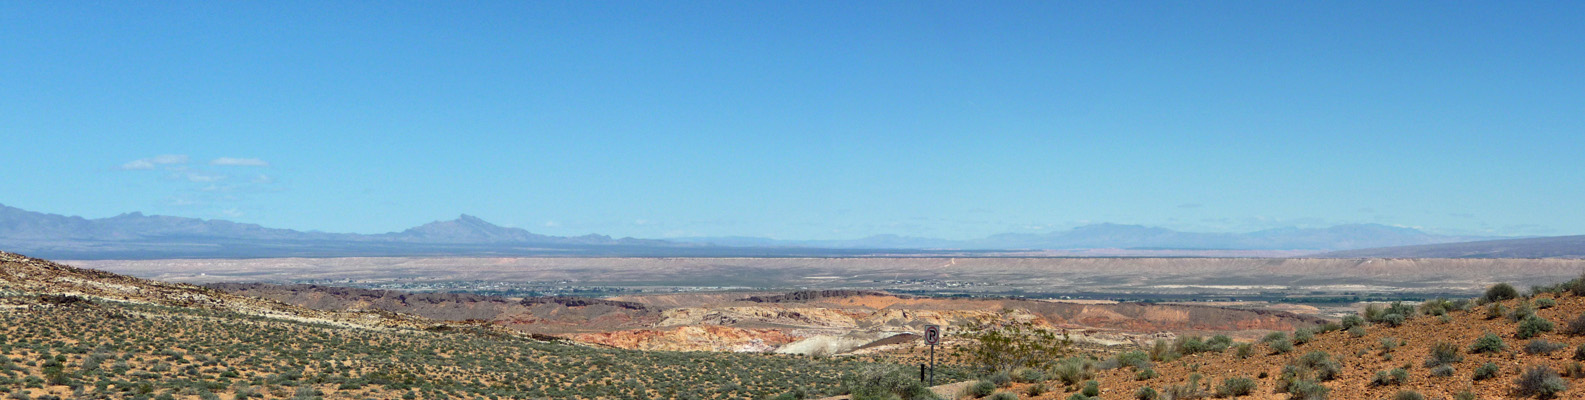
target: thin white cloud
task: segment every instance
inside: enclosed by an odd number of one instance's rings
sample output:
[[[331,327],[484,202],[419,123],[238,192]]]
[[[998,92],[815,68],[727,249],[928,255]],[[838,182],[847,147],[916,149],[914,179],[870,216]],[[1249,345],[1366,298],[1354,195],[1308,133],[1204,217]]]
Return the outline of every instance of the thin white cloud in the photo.
[[[269,166],[269,163],[261,159],[253,158],[243,158],[222,157],[212,160],[209,164],[211,165],[222,166],[238,166],[261,167],[265,167]]]
[[[215,174],[199,171],[190,171],[183,174],[182,177],[191,182],[204,183],[216,182],[225,179],[226,175]]]
[[[135,160],[125,163],[117,168],[121,170],[151,170],[160,165],[180,164],[184,164],[189,161],[189,157],[185,155],[174,155],[168,154],[166,155],[160,155],[153,157]]]
[[[270,184],[275,182],[275,179],[268,175],[260,174],[252,179],[251,183],[262,184]]]

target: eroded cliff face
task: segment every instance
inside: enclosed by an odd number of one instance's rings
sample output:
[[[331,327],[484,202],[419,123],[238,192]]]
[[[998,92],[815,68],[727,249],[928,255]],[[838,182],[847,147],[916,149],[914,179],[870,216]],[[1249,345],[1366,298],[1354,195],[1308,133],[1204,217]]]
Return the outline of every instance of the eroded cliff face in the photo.
[[[1246,337],[1318,323],[1321,319],[1283,312],[1244,310],[1202,306],[1123,303],[1087,304],[1011,299],[972,299],[895,296],[870,292],[823,292],[818,295],[734,297],[714,293],[700,295],[704,300],[682,298],[688,295],[667,294],[662,301],[649,301],[642,296],[626,296],[621,301],[535,298],[530,301],[467,295],[427,294],[421,295],[300,285],[289,287],[263,285],[243,287],[244,293],[301,305],[342,311],[369,310],[412,313],[438,319],[472,319],[524,332],[554,335],[589,344],[644,350],[766,352],[837,355],[901,335],[919,335],[927,325],[940,325],[951,331],[979,318],[1012,319],[1070,333],[1074,340],[1101,345],[1136,343],[1167,333],[1228,333]],[[890,339],[887,343],[917,340]]]
[[[778,329],[747,329],[706,325],[704,326],[682,326],[665,329],[644,329],[624,331],[574,334],[570,338],[576,341],[627,349],[649,350],[686,351],[765,352],[770,352],[797,339],[784,330]]]

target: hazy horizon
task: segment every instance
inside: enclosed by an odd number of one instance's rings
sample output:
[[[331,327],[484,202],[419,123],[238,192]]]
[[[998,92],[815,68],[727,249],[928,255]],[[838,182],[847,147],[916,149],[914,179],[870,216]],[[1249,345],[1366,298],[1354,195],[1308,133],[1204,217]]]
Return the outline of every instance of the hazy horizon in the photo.
[[[1235,232],[1372,223],[1448,235],[1547,236],[1585,233],[1585,217],[1570,200],[1584,198],[1585,144],[1585,36],[1578,27],[1585,4],[1314,3],[1134,4],[1090,3],[514,3],[12,3],[0,10],[0,131],[8,150],[0,203],[31,211],[99,218],[130,212],[235,221],[304,231],[384,233],[467,214],[545,235],[659,238],[737,236],[805,240],[853,239],[882,234],[962,240],[1002,233],[1045,233],[1096,223],[1133,224],[1193,232]]]

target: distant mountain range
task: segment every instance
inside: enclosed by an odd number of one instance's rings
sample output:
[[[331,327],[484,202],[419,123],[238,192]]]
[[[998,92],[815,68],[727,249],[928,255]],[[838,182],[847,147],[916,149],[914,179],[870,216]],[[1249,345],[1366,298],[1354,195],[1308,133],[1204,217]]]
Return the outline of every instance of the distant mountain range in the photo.
[[[1105,223],[1081,226],[1069,230],[1038,234],[1020,233],[997,234],[981,239],[959,241],[891,235],[880,235],[852,240],[783,241],[748,237],[714,237],[675,239],[688,242],[743,246],[789,246],[831,248],[910,249],[960,249],[1005,250],[1040,249],[1048,250],[1105,248],[1139,250],[1309,250],[1318,251],[1457,242],[1492,239],[1492,237],[1433,235],[1415,229],[1374,224],[1357,224],[1339,225],[1327,228],[1279,228],[1246,233],[1220,233],[1186,232],[1157,227]]]
[[[1320,254],[1316,257],[1343,258],[1585,258],[1585,235],[1496,240],[1362,249],[1339,251]]]
[[[466,214],[450,221],[436,221],[399,232],[368,234],[307,232],[225,221],[129,213],[107,218],[89,219],[36,212],[0,205],[0,249],[43,257],[62,259],[248,258],[273,257],[392,256],[737,256],[746,257],[908,255],[997,255],[1016,252],[1099,249],[1146,250],[1300,250],[1317,252],[1382,247],[1422,245],[1495,239],[1486,237],[1432,235],[1415,229],[1372,224],[1343,225],[1314,229],[1284,228],[1245,233],[1199,233],[1135,225],[1099,224],[1043,234],[1007,233],[971,240],[946,240],[883,234],[854,240],[790,241],[748,237],[715,237],[657,240],[588,235],[571,237],[541,235],[517,228],[502,227]]]

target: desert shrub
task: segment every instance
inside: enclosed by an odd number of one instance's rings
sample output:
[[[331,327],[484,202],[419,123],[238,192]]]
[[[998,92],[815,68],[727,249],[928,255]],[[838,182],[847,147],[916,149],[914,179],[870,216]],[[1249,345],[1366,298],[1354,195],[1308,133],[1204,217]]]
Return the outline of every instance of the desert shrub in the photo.
[[[908,400],[915,399],[935,399],[934,394],[921,382],[909,373],[906,368],[889,368],[877,366],[863,369],[850,376],[844,377],[842,385],[854,400],[869,399],[887,399],[896,398]]]
[[[1171,361],[1177,359],[1180,355],[1172,345],[1164,340],[1156,340],[1149,352],[1150,359],[1153,361]]]
[[[1353,337],[1362,337],[1366,334],[1366,330],[1364,326],[1355,326],[1348,329],[1347,332]]]
[[[1535,300],[1535,305],[1536,309],[1546,309],[1554,307],[1558,304],[1553,298],[1546,297],[1542,297]]]
[[[1290,352],[1293,348],[1293,343],[1285,340],[1283,341],[1274,342],[1270,344],[1270,348],[1273,350],[1274,354],[1284,354]]]
[[[1438,298],[1424,301],[1420,308],[1420,312],[1425,315],[1436,316],[1444,315],[1448,312],[1453,310],[1453,306],[1452,302],[1444,298]]]
[[[1518,291],[1511,285],[1507,283],[1498,283],[1488,288],[1481,299],[1486,302],[1495,302],[1514,299],[1519,297]]]
[[[1579,361],[1585,361],[1585,345],[1581,345],[1576,348],[1572,359]]]
[[[1150,357],[1148,353],[1138,350],[1121,353],[1114,357],[1117,365],[1122,366],[1132,367],[1136,369],[1150,368]]]
[[[1402,368],[1394,368],[1396,369],[1378,371],[1370,382],[1371,385],[1376,386],[1401,385],[1408,380],[1408,371]]]
[[[1218,352],[1223,351],[1233,345],[1233,339],[1226,335],[1215,335],[1206,341],[1209,351]]]
[[[1509,319],[1512,321],[1518,322],[1535,315],[1534,310],[1527,301],[1525,302],[1520,302],[1508,315]]]
[[[1506,349],[1506,345],[1500,337],[1493,333],[1487,332],[1476,340],[1469,349],[1469,353],[1476,354],[1490,352],[1500,352]]]
[[[1440,366],[1453,364],[1462,361],[1462,356],[1459,347],[1453,344],[1444,342],[1437,342],[1432,348],[1423,365],[1425,367],[1430,368]]]
[[[1135,391],[1134,398],[1138,400],[1156,400],[1159,396],[1156,390],[1155,390],[1149,386],[1144,386]]]
[[[1545,355],[1567,347],[1565,343],[1550,342],[1544,339],[1533,339],[1526,344],[1524,348],[1525,353],[1534,355],[1539,354]]]
[[[1585,365],[1578,362],[1571,362],[1565,369],[1564,373],[1569,377],[1578,378],[1585,377]]]
[[[1024,367],[1024,368],[1015,369],[1012,375],[1016,381],[1024,383],[1031,383],[1044,381],[1046,378],[1045,374],[1042,370]]]
[[[1047,386],[1043,383],[1035,383],[1025,388],[1025,395],[1032,397],[1037,397],[1047,392],[1048,390]]]
[[[1367,304],[1360,314],[1365,321],[1373,323],[1378,322],[1385,313],[1381,306],[1377,304]]]
[[[1521,396],[1532,396],[1540,398],[1550,398],[1567,389],[1567,383],[1561,379],[1556,372],[1546,365],[1530,366],[1515,382],[1516,386],[1515,393]]]
[[[1300,345],[1313,341],[1315,332],[1312,328],[1301,328],[1296,330],[1293,335],[1293,342]]]
[[[1070,357],[1059,362],[1052,371],[1057,379],[1067,385],[1074,385],[1092,377],[1092,371],[1088,368],[1086,360],[1076,357]]]
[[[1477,381],[1493,378],[1498,374],[1500,370],[1498,366],[1490,361],[1476,368],[1472,374],[1472,380]]]
[[[1157,372],[1150,368],[1144,368],[1138,370],[1136,374],[1136,380],[1146,380],[1154,378],[1160,375]]]
[[[1288,386],[1287,391],[1290,396],[1290,400],[1325,400],[1330,390],[1318,382],[1311,380],[1301,380]]]
[[[1414,306],[1410,304],[1406,304],[1400,301],[1391,303],[1385,310],[1386,315],[1397,314],[1407,319],[1411,319],[1417,316],[1416,310]]]
[[[954,347],[953,354],[970,365],[975,366],[986,372],[1006,372],[1018,367],[1045,368],[1048,362],[1058,359],[1067,353],[1071,343],[1066,334],[1003,315],[980,317],[963,327],[958,336],[967,340],[965,345]]]
[[[1396,393],[1393,398],[1395,400],[1425,400],[1424,396],[1417,392],[1412,390],[1403,390]]]
[[[1403,315],[1394,313],[1390,313],[1383,316],[1379,322],[1386,325],[1393,327],[1400,326],[1405,323],[1407,318]]]
[[[1585,335],[1585,313],[1583,313],[1571,321],[1565,327],[1564,333],[1573,336]]]
[[[1401,341],[1397,338],[1391,337],[1384,337],[1379,340],[1382,355],[1383,354],[1389,353],[1397,348]]]
[[[1489,303],[1485,309],[1485,319],[1491,320],[1499,318],[1506,314],[1506,309],[1501,303]]]
[[[1246,343],[1242,343],[1235,346],[1235,354],[1238,358],[1243,359],[1248,357],[1252,355],[1252,344]]]
[[[965,388],[963,395],[975,398],[982,398],[990,395],[995,392],[997,388],[994,383],[982,380],[974,383]]]
[[[1456,369],[1451,365],[1443,365],[1432,368],[1430,372],[1431,376],[1440,377],[1448,377],[1452,376],[1456,373]]]
[[[1277,380],[1276,388],[1277,392],[1286,392],[1293,393],[1293,387],[1305,381],[1328,381],[1336,378],[1341,371],[1342,365],[1331,358],[1330,354],[1323,351],[1312,351],[1292,361],[1283,367],[1281,374]]]
[[[1007,392],[998,392],[986,398],[992,400],[1018,400],[1018,396],[1015,394]]]
[[[1008,387],[1013,381],[1013,379],[1009,373],[1005,372],[997,372],[986,377],[986,380],[991,382],[999,387]]]
[[[1365,320],[1358,315],[1349,315],[1342,318],[1340,322],[1343,329],[1349,329],[1353,328],[1357,326],[1361,326],[1365,324]]]
[[[1081,391],[1081,393],[1088,397],[1094,397],[1099,395],[1099,382],[1092,380],[1085,382]]]
[[[1453,397],[1454,400],[1478,400],[1478,396],[1472,392],[1467,390],[1455,394]]]
[[[1067,400],[1091,400],[1089,397],[1085,396],[1081,393],[1074,393],[1067,397]]]
[[[1334,322],[1326,322],[1317,327],[1317,333],[1324,333],[1328,332],[1339,331],[1344,328],[1339,324]]]
[[[1263,337],[1261,342],[1266,343],[1281,341],[1287,341],[1287,333],[1278,331],[1280,332],[1272,332]]]
[[[1211,351],[1201,336],[1186,335],[1178,338],[1175,348],[1178,353],[1184,355],[1190,355],[1198,353]]]
[[[1553,331],[1554,327],[1553,323],[1543,318],[1533,315],[1531,315],[1521,320],[1518,326],[1515,337],[1519,339],[1528,339],[1539,335],[1544,332],[1549,332]]]
[[[1169,399],[1197,399],[1206,397],[1207,394],[1200,381],[1203,377],[1198,373],[1190,375],[1188,381],[1181,385],[1170,385],[1165,388],[1165,397]]]
[[[1217,387],[1216,391],[1217,397],[1234,397],[1247,395],[1253,392],[1256,387],[1256,382],[1252,379],[1245,377],[1234,377],[1224,379],[1222,383]]]

